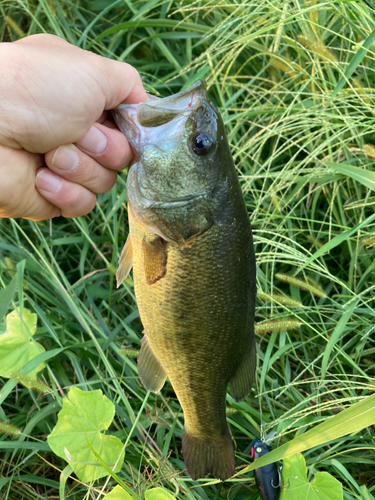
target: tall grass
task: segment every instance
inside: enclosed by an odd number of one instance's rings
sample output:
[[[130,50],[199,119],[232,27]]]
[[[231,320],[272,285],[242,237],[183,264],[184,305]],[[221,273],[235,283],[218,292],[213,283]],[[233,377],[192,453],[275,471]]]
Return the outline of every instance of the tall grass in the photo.
[[[7,41],[38,32],[54,33],[81,47],[133,64],[140,72],[147,90],[162,96],[178,91],[199,77],[207,79],[210,95],[222,112],[252,224],[257,257],[258,300],[256,313],[258,352],[257,386],[246,400],[236,404],[228,395],[229,420],[237,448],[238,472],[248,464],[251,439],[276,431],[275,445],[283,443],[374,391],[374,352],[375,224],[367,222],[337,245],[329,247],[334,237],[360,225],[374,214],[375,192],[327,167],[327,162],[346,162],[372,171],[375,152],[374,44],[363,51],[361,47],[375,29],[375,16],[363,2],[310,0],[218,1],[188,0],[110,1],[0,0],[0,40]],[[59,498],[59,480],[65,463],[50,452],[45,439],[55,424],[62,397],[73,385],[87,390],[100,388],[116,404],[116,419],[110,431],[125,442],[147,394],[138,379],[135,359],[123,355],[122,347],[139,348],[142,329],[130,277],[118,291],[114,286],[115,265],[127,235],[125,200],[125,176],[121,176],[112,191],[98,196],[97,206],[91,214],[76,220],[64,219],[35,223],[24,220],[0,220],[0,288],[7,284],[18,271],[19,287],[16,301],[38,314],[39,326],[35,339],[48,350],[63,346],[64,350],[49,361],[41,379],[50,389],[44,394],[3,379],[0,394],[0,420],[21,429],[21,434],[0,434],[0,497],[5,500]],[[162,485],[181,499],[257,499],[252,472],[222,484],[200,486],[185,475],[181,452],[182,411],[168,382],[160,395],[150,395],[127,447],[122,478],[141,494],[149,485]],[[329,471],[343,483],[345,499],[375,498],[375,461],[374,428],[306,452],[307,465]],[[72,477],[66,482],[66,499],[97,498],[104,480],[89,488]],[[335,343],[328,348],[328,342],[347,309],[352,308]]]

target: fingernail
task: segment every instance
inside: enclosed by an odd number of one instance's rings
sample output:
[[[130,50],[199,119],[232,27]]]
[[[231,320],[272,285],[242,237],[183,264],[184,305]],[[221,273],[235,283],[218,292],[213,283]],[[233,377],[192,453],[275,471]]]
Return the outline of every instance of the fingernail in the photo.
[[[52,159],[52,164],[56,167],[66,172],[72,172],[77,168],[79,163],[79,159],[77,154],[72,148],[68,146],[63,145],[58,147]]]
[[[36,186],[41,189],[49,192],[54,193],[58,192],[61,187],[61,181],[59,177],[47,169],[42,169],[44,170],[39,171],[36,177]]]
[[[105,135],[97,128],[94,125],[86,134],[86,135],[76,143],[84,149],[94,154],[98,154],[103,152],[107,146],[107,139]]]

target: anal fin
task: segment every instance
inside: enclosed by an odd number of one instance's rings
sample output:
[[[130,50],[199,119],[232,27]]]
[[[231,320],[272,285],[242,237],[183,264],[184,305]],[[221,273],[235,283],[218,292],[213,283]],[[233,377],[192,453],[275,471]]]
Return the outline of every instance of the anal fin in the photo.
[[[163,386],[167,377],[167,375],[152,351],[146,335],[144,335],[141,342],[141,349],[138,358],[138,372],[142,382],[147,391],[155,393],[159,392]]]
[[[240,401],[246,397],[250,393],[254,381],[256,366],[256,347],[255,340],[252,340],[251,344],[248,350],[245,354],[235,374],[232,378],[229,383],[229,391],[231,395],[236,401]]]
[[[133,254],[131,238],[130,232],[125,243],[119,261],[119,265],[116,273],[117,287],[118,288],[128,275],[131,270],[133,266]]]

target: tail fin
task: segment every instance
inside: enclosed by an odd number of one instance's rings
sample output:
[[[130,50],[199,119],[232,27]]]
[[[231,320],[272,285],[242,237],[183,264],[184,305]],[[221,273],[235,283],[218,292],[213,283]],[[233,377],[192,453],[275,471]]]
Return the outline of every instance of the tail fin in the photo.
[[[188,432],[184,426],[182,438],[182,450],[186,467],[193,480],[211,475],[224,481],[234,475],[235,469],[235,460],[233,443],[229,433],[216,438],[208,437],[196,436]]]

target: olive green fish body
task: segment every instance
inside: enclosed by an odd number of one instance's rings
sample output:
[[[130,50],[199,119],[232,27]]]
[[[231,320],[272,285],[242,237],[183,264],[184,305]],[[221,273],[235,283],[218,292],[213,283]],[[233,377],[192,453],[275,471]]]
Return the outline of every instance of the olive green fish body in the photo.
[[[168,243],[164,244],[167,257],[166,275],[151,286],[147,284],[144,266],[144,239],[155,237],[134,220],[130,226],[134,257],[133,267],[135,288],[141,318],[152,350],[162,365],[175,390],[183,409],[187,428],[196,434],[207,433],[214,435],[226,429],[225,406],[226,387],[241,362],[244,352],[249,349],[253,322],[254,264],[251,254],[251,235],[247,221],[247,215],[240,197],[241,204],[229,204],[217,222],[206,232],[184,248]]]
[[[255,262],[251,231],[248,216],[221,122],[218,116],[217,131],[220,143],[212,157],[212,168],[219,172],[208,173],[207,189],[200,189],[202,179],[192,180],[193,192],[190,198],[183,192],[173,200],[159,200],[150,205],[144,196],[146,184],[136,166],[128,181],[130,240],[136,297],[145,334],[139,359],[139,373],[146,388],[158,391],[168,376],[184,412],[183,454],[187,468],[193,478],[204,477],[209,473],[223,480],[234,474],[234,453],[225,414],[227,385],[237,401],[249,394],[253,380],[255,367],[254,318],[255,288]],[[197,131],[189,129],[186,134],[188,141],[191,135]],[[133,193],[143,190],[139,198]],[[133,185],[134,189],[129,192],[129,186]]]

